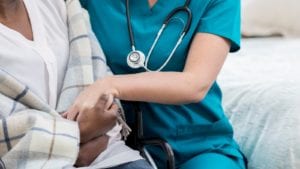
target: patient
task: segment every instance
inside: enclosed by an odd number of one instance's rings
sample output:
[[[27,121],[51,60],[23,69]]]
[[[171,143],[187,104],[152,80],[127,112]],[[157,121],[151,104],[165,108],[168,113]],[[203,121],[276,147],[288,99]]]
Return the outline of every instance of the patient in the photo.
[[[98,102],[97,107],[85,106],[90,112],[83,116],[73,117],[77,123],[59,117],[56,112],[66,111],[72,102],[71,98],[75,98],[85,86],[89,85],[92,81],[102,76],[92,75],[92,70],[107,70],[107,67],[92,67],[97,63],[97,58],[91,63],[86,63],[83,57],[76,60],[76,56],[89,51],[84,45],[90,46],[88,42],[91,38],[80,41],[80,37],[70,37],[74,30],[70,31],[70,25],[67,21],[76,10],[80,9],[79,2],[75,0],[67,2],[71,9],[69,13],[63,0],[0,0],[0,127],[0,168],[17,168],[21,166],[25,168],[36,168],[40,165],[46,168],[69,168],[87,166],[95,168],[145,169],[152,168],[140,156],[138,152],[127,147],[121,139],[120,133],[122,126],[118,121],[119,106],[113,100],[112,96],[105,96]],[[91,41],[92,46],[91,48],[90,57],[96,57],[94,51],[101,55],[101,49]],[[85,27],[84,22],[75,22],[76,27]],[[80,137],[80,151],[76,147]],[[80,85],[69,85],[81,80]],[[44,141],[33,140],[37,137]],[[77,75],[71,78],[71,72]],[[78,69],[78,62],[83,62]],[[11,133],[22,133],[16,136]],[[101,56],[96,55],[101,61]],[[37,136],[33,133],[40,132]],[[81,18],[76,16],[74,20]],[[69,67],[73,64],[75,68]],[[45,160],[43,154],[47,155]],[[48,137],[51,141],[47,142]],[[24,90],[20,89],[24,86]]]

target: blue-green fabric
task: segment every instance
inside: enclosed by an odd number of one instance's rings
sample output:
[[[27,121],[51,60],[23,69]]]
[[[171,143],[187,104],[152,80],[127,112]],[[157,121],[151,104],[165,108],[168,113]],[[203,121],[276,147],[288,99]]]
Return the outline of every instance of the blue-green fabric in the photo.
[[[233,134],[232,128],[229,122],[225,116],[221,105],[222,97],[221,91],[217,83],[214,83],[206,96],[201,102],[197,103],[182,105],[167,105],[152,103],[141,103],[141,108],[143,112],[144,126],[144,132],[147,138],[157,137],[161,138],[169,142],[174,150],[177,166],[181,165],[197,155],[207,152],[215,152],[221,154],[227,155],[237,160],[243,158],[236,143],[232,138]],[[163,71],[175,71],[179,72],[183,70],[188,51],[193,38],[198,33],[208,33],[223,37],[231,41],[231,51],[238,51],[240,42],[240,0],[191,0],[190,8],[193,14],[193,18],[190,30],[185,37],[174,55]],[[131,49],[126,19],[126,14],[125,0],[82,0],[83,6],[89,11],[93,29],[104,50],[109,65],[115,74],[127,74],[143,72],[143,69],[134,70],[128,67],[126,62],[126,58]],[[130,6],[131,20],[137,49],[142,51],[148,53],[156,35],[167,15],[174,9],[184,4],[185,0],[159,0],[150,10],[147,0],[130,0]],[[186,22],[186,15],[183,13],[179,13],[166,29],[153,52],[149,62],[149,69],[156,69],[161,66],[166,59],[173,48],[182,29],[182,21]],[[150,151],[159,164],[162,165],[162,152],[157,148],[150,147]],[[127,117],[131,120],[132,112],[127,111]]]
[[[229,157],[216,153],[208,152],[210,153],[205,153],[194,157],[179,167],[178,169],[239,169],[241,168],[239,163],[236,162],[236,161]]]

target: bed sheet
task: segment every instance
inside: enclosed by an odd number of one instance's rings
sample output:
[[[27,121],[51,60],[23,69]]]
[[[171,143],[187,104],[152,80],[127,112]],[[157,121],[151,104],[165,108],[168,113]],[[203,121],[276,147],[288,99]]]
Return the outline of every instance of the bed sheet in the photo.
[[[249,160],[249,169],[300,169],[300,70],[300,39],[262,38],[255,38],[253,39],[246,39],[242,41],[242,48],[240,52],[229,55],[221,72],[218,81],[223,91],[223,103],[225,111],[232,123],[235,130],[235,136],[242,150]]]

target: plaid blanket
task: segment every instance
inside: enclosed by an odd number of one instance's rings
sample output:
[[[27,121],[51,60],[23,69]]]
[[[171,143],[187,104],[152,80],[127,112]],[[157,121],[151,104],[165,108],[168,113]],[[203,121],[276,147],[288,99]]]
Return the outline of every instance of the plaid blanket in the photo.
[[[69,0],[66,2],[67,8],[69,33],[70,55],[62,91],[59,97],[58,105],[56,111],[36,96],[28,87],[20,82],[6,71],[0,68],[0,169],[5,168],[11,169],[18,168],[30,169],[39,168],[46,168],[57,169],[72,165],[75,163],[79,149],[79,129],[77,123],[61,118],[58,112],[64,112],[72,103],[83,88],[91,84],[97,79],[101,78],[109,74],[112,74],[106,63],[105,57],[91,29],[87,13],[82,9],[78,0]],[[123,136],[127,136],[129,129],[120,117],[119,122],[123,124]]]

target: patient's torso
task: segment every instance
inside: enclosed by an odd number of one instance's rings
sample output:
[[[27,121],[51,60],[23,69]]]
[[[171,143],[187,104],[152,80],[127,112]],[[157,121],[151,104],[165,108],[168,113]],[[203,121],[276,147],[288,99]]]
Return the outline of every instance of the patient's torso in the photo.
[[[15,77],[30,88],[34,93],[53,107],[55,107],[57,98],[57,94],[62,86],[63,77],[66,68],[68,56],[68,35],[66,21],[66,9],[63,1],[40,1],[24,0],[30,18],[34,41],[29,40],[19,33],[9,28],[0,23],[0,67]]]

